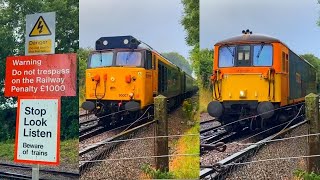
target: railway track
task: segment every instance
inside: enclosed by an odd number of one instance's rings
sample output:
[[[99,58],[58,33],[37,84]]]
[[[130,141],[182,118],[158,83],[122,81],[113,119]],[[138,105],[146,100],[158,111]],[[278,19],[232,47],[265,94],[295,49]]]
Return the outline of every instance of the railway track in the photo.
[[[255,150],[256,150],[262,145],[273,139],[274,139],[280,136],[293,129],[306,123],[307,122],[305,119],[304,121],[296,123],[296,124],[281,130],[245,148],[233,154],[211,166],[201,166],[200,177],[200,179],[224,179],[226,176],[228,171],[230,173],[232,169],[232,163],[240,162],[250,158],[251,153]]]
[[[114,148],[122,142],[121,140],[129,139],[128,138],[129,136],[134,134],[135,133],[140,129],[150,125],[156,122],[156,120],[152,120],[152,121],[145,123],[129,129],[121,132],[109,138],[103,140],[98,143],[88,146],[85,148],[79,151],[80,158],[84,159],[89,156],[89,160],[83,160],[79,165],[80,174],[84,173],[85,171],[86,170],[93,166],[95,162],[91,162],[96,160],[100,160],[107,157],[113,150]],[[118,141],[119,142],[114,142],[114,141]],[[87,155],[87,154],[91,154],[92,155]]]
[[[66,171],[60,171],[52,169],[40,169],[40,172],[43,173],[47,174],[58,175],[62,178],[61,176],[71,179],[78,179],[79,177],[79,173],[70,172]],[[0,177],[10,179],[29,179],[33,178],[29,175],[12,172],[8,171],[2,172],[0,170]],[[0,167],[5,167],[9,169],[16,169],[20,171],[31,171],[32,169],[32,167],[27,165],[23,165],[0,162]],[[42,179],[46,179],[44,178],[39,178]]]

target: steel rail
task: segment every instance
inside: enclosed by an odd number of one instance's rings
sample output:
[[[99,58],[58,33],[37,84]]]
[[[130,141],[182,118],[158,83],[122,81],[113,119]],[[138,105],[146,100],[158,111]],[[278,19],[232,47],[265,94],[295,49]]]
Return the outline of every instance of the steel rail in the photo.
[[[153,120],[151,121],[138,126],[122,132],[112,137],[102,141],[98,144],[94,144],[80,151],[79,154],[80,156],[83,155],[88,152],[97,149],[97,148],[107,144],[110,144],[110,142],[115,141],[122,137],[135,132],[140,129],[156,122],[158,120]],[[107,148],[104,148],[103,151],[97,153],[94,157],[89,160],[91,161],[98,160],[107,156],[107,152],[111,153],[108,151],[111,150],[114,146],[118,144],[119,143],[115,143],[115,145],[112,145]],[[80,174],[89,167],[93,166],[93,162],[86,162],[81,164],[80,163],[79,168]]]
[[[262,145],[275,138],[295,128],[306,123],[308,121],[306,120],[303,121],[298,123],[287,128],[268,137],[262,140],[258,141],[258,142],[243,149],[222,160],[215,164],[218,164],[222,166],[230,164],[244,157],[254,150],[261,146]],[[213,179],[217,179],[219,175],[220,175],[225,172],[224,171],[220,172],[222,173],[214,172],[214,168],[208,168],[208,166],[200,166],[204,168],[200,171],[200,179],[207,179],[205,178]]]

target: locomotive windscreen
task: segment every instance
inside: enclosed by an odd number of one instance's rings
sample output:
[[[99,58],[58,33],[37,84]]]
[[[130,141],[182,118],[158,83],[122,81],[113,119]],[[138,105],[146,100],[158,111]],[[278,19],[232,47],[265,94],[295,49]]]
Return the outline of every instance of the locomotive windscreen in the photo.
[[[143,66],[144,52],[143,50],[110,50],[108,51],[96,51],[91,54],[89,58],[88,65],[89,68],[110,67],[108,66],[128,66],[141,67]]]

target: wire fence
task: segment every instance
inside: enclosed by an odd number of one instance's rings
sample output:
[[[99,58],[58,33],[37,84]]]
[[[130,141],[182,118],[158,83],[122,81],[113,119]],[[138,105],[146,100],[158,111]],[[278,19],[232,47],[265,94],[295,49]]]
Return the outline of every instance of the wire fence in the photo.
[[[147,108],[144,113],[132,123],[122,128],[118,129],[116,134],[104,140],[96,141],[92,141],[88,140],[85,145],[87,148],[96,147],[89,151],[81,151],[79,160],[81,179],[97,179],[101,178],[114,179],[135,179],[152,178],[150,177],[144,177],[147,175],[145,167],[150,167],[155,168],[157,165],[157,161],[160,158],[168,158],[170,163],[171,162],[180,157],[199,157],[199,153],[182,153],[174,148],[168,148],[168,153],[159,155],[158,149],[162,147],[156,142],[160,139],[166,139],[172,144],[168,147],[175,147],[174,143],[178,142],[178,139],[183,137],[200,138],[198,133],[179,134],[182,132],[172,131],[176,134],[160,135],[159,128],[160,120],[155,120],[146,122],[145,120],[153,116],[148,113],[149,108]],[[180,120],[176,120],[180,124]]]
[[[202,174],[204,175],[203,179],[283,179],[294,179],[301,170],[307,172],[310,168],[310,160],[316,158],[320,163],[320,153],[310,154],[310,138],[320,139],[320,132],[310,133],[310,121],[291,130],[273,139],[269,139],[258,145],[257,144],[257,138],[263,133],[279,128],[283,129],[293,125],[293,121],[300,118],[304,119],[303,106],[301,106],[297,115],[290,121],[277,125],[275,125],[268,129],[245,138],[228,143],[224,152],[211,151],[201,157]],[[247,118],[238,119],[237,122],[249,119]],[[303,104],[301,103],[290,106],[291,107]],[[233,160],[232,157],[238,157]],[[208,169],[213,171],[209,173]],[[280,134],[276,133],[275,136]],[[318,168],[317,172],[320,172]]]

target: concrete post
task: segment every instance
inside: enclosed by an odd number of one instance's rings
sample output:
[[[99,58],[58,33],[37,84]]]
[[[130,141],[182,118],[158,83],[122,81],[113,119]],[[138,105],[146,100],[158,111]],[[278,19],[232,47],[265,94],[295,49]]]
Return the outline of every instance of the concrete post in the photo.
[[[155,120],[158,120],[156,126],[156,136],[164,136],[168,136],[168,131],[167,110],[167,98],[164,96],[160,95],[154,98],[154,108]],[[156,160],[156,169],[159,169],[164,172],[169,170],[169,161],[168,152],[169,154],[168,147],[168,138],[166,137],[165,138],[161,137],[162,138],[156,138],[156,146],[155,155],[158,156],[165,156],[167,157],[157,157]]]
[[[319,133],[320,132],[319,111],[319,96],[315,94],[311,93],[305,97],[306,110],[306,117],[308,121],[309,119],[309,134]],[[308,136],[308,155],[319,155],[320,153],[320,136]],[[308,172],[311,172],[320,173],[320,157],[310,157],[312,158],[307,158],[307,166]]]

